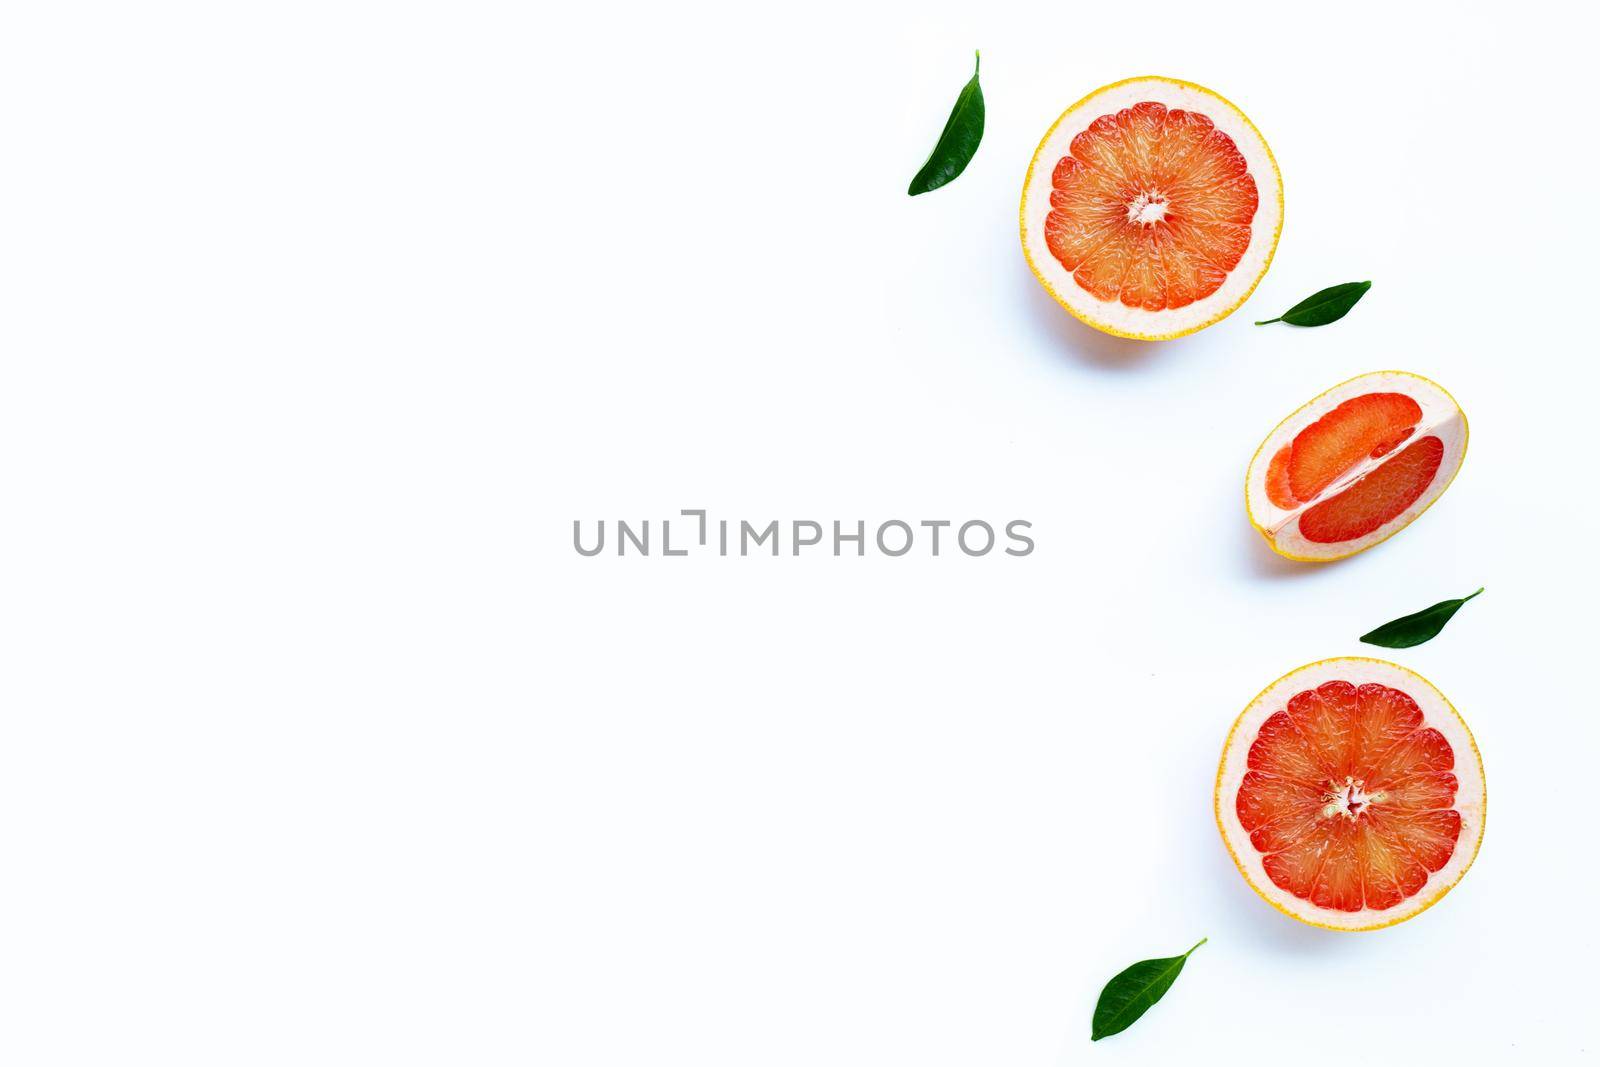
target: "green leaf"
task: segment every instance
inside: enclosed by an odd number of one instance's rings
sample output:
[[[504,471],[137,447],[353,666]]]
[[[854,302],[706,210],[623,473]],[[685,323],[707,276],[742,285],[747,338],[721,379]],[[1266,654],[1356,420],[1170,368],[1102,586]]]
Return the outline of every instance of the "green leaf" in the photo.
[[[1467,597],[1443,601],[1416,613],[1396,619],[1371,631],[1360,638],[1361,642],[1389,648],[1408,648],[1427,642],[1437,635],[1464,604],[1485,591],[1481,588]]]
[[[953,180],[962,173],[976,152],[984,132],[985,108],[977,71],[981,57],[975,52],[975,67],[973,76],[960,92],[941,135],[927,160],[910,183],[907,194],[914,196],[940,187]]]
[[[1187,952],[1177,957],[1144,960],[1134,964],[1111,979],[1101,993],[1093,1015],[1091,1039],[1096,1041],[1123,1031],[1133,1024],[1152,1006],[1163,997],[1180,973],[1188,956],[1208,939],[1203,938]]]
[[[1371,281],[1341,283],[1322,290],[1295,305],[1279,317],[1255,322],[1257,326],[1282,321],[1296,326],[1309,327],[1326,325],[1344,317],[1371,287]]]

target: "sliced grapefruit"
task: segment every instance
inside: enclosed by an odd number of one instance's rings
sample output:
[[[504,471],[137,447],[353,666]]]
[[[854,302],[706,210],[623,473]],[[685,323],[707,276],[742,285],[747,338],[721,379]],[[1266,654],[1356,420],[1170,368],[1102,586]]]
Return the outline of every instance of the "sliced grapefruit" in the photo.
[[[1325,392],[1282,421],[1259,448],[1246,475],[1246,502],[1250,521],[1278,554],[1299,561],[1328,561],[1350,556],[1383,540],[1405,527],[1442,495],[1463,462],[1469,432],[1462,410],[1443,388],[1423,377],[1394,370],[1362,375]]]
[[[1433,685],[1407,669],[1377,659],[1340,657],[1299,668],[1270,685],[1239,716],[1225,742],[1214,794],[1216,820],[1227,848],[1251,888],[1276,909],[1309,924],[1339,930],[1370,930],[1402,922],[1434,904],[1459,881],[1474,859],[1483,835],[1486,795],[1482,763],[1470,731],[1458,713]]]
[[[1264,139],[1243,113],[1219,95],[1191,83],[1160,77],[1138,77],[1103,87],[1067,109],[1044,136],[1029,166],[1019,212],[1023,250],[1037,279],[1065,309],[1092,327],[1114,335],[1147,340],[1168,339],[1197,331],[1226,317],[1246,300],[1270,264],[1283,222],[1282,184],[1276,163]]]

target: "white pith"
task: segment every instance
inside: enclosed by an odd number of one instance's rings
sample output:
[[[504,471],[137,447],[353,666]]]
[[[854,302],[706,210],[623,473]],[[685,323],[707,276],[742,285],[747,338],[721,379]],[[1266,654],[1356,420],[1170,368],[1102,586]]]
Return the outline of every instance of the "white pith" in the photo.
[[[1352,820],[1358,819],[1363,809],[1368,805],[1382,802],[1387,796],[1382,790],[1370,794],[1365,791],[1365,781],[1347,776],[1343,783],[1330,782],[1326,805],[1323,809],[1323,817],[1330,818],[1341,815]]]
[[[1278,424],[1254,456],[1247,474],[1246,497],[1250,521],[1279,553],[1302,560],[1327,560],[1343,558],[1378,543],[1411,522],[1443,493],[1464,460],[1468,434],[1464,414],[1451,396],[1431,381],[1406,372],[1384,371],[1363,375],[1330,389]],[[1333,482],[1317,498],[1297,504],[1293,509],[1281,509],[1269,499],[1265,483],[1272,457],[1307,427],[1348,399],[1373,392],[1401,392],[1417,402],[1423,414],[1412,434],[1381,458],[1365,458]],[[1428,488],[1397,517],[1361,538],[1331,543],[1312,542],[1299,533],[1299,516],[1316,504],[1340,493],[1423,437],[1438,436],[1444,448],[1440,466]]]
[[[1065,112],[1046,136],[1025,183],[1022,212],[1024,251],[1046,288],[1084,321],[1107,332],[1137,337],[1158,338],[1186,332],[1224,317],[1248,294],[1268,267],[1282,219],[1280,178],[1267,145],[1240,111],[1214,94],[1197,87],[1161,78],[1140,78],[1106,87]],[[1217,292],[1182,308],[1151,311],[1124,305],[1119,300],[1101,301],[1083,289],[1048,249],[1044,235],[1056,162],[1070,153],[1071,140],[1097,118],[1147,100],[1204,115],[1232,139],[1244,157],[1257,186],[1258,206],[1253,220],[1250,246]],[[1158,217],[1151,210],[1150,190],[1141,195],[1146,202],[1128,204],[1130,221],[1157,222],[1166,214],[1163,206]]]
[[[1139,193],[1128,205],[1127,214],[1129,222],[1148,226],[1158,223],[1166,217],[1168,201],[1159,191],[1152,190]]]
[[[1278,680],[1246,708],[1230,733],[1219,769],[1216,796],[1216,817],[1224,839],[1245,878],[1259,894],[1287,914],[1312,924],[1343,930],[1371,929],[1401,921],[1432,905],[1457,882],[1475,857],[1483,833],[1486,795],[1482,764],[1475,744],[1462,718],[1435,687],[1419,675],[1386,661],[1352,657],[1327,660],[1302,667]],[[1248,753],[1266,719],[1279,710],[1296,694],[1336,679],[1358,685],[1374,682],[1400,690],[1417,702],[1427,726],[1439,730],[1452,747],[1458,787],[1453,807],[1461,816],[1461,831],[1448,863],[1437,872],[1432,872],[1419,892],[1390,908],[1345,912],[1320,908],[1276,886],[1266,874],[1262,854],[1255,849],[1237,815],[1236,797],[1247,767]],[[1332,817],[1345,817],[1330,794],[1329,806]]]

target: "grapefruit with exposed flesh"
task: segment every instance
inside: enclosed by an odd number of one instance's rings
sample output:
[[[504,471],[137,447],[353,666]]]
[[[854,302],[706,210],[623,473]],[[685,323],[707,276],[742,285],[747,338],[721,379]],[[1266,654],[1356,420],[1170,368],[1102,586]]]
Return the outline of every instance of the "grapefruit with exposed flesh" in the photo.
[[[1453,398],[1437,384],[1419,376],[1394,370],[1362,375],[1325,392],[1282,421],[1258,449],[1246,475],[1246,500],[1249,519],[1276,553],[1299,561],[1327,561],[1347,557],[1378,543],[1405,527],[1442,495],[1463,462],[1468,438],[1466,419]]]
[[[1141,76],[1101,88],[1069,108],[1049,129],[1035,153],[1025,179],[1020,216],[1023,249],[1032,271],[1047,291],[1073,315],[1103,332],[1136,339],[1163,340],[1191,333],[1219,321],[1243,304],[1267,269],[1275,250],[1283,218],[1282,185],[1277,165],[1263,137],[1238,108],[1206,88],[1170,78]]]
[[[1250,886],[1273,907],[1305,923],[1338,930],[1371,930],[1404,921],[1434,904],[1460,880],[1476,856],[1483,835],[1486,795],[1483,767],[1474,739],[1460,715],[1433,685],[1411,671],[1382,660],[1354,657],[1326,660],[1299,668],[1270,685],[1240,714],[1225,743],[1213,797],[1217,823],[1230,854]]]

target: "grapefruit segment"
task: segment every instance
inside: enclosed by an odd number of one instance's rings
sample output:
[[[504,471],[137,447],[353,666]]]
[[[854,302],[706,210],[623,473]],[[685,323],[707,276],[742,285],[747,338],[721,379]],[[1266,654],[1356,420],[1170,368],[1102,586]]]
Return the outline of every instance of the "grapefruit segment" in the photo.
[[[1293,498],[1302,501],[1312,500],[1337,478],[1365,457],[1378,458],[1408,436],[1422,417],[1421,407],[1414,399],[1401,393],[1375,392],[1361,394],[1343,402],[1297,435],[1290,446],[1286,473]]]
[[[1465,453],[1467,430],[1464,416],[1449,394],[1426,378],[1388,370],[1362,376],[1329,390],[1284,420],[1261,445],[1247,473],[1246,499],[1250,520],[1277,553],[1296,560],[1337,560],[1376,544],[1406,526],[1441,495],[1458,470]]]
[[[1273,455],[1266,475],[1265,490],[1269,499],[1274,506],[1284,510],[1294,509],[1298,502],[1290,483],[1288,469],[1292,448],[1286,444]]]
[[[1207,89],[1172,79],[1145,76],[1101,88],[1067,110],[1048,131],[1030,163],[1021,204],[1021,235],[1026,258],[1041,283],[1068,311],[1095,328],[1129,338],[1164,339],[1193,332],[1224,317],[1242,304],[1270,264],[1282,222],[1282,190],[1276,164],[1264,140],[1238,109]]]
[[[1428,436],[1411,445],[1389,462],[1375,468],[1349,489],[1307,509],[1300,517],[1300,530],[1307,540],[1321,544],[1334,544],[1356,540],[1367,535],[1398,516],[1425,492],[1436,476],[1444,453],[1444,445],[1438,437]]]
[[[1239,716],[1225,744],[1214,799],[1219,830],[1240,871],[1257,893],[1284,913],[1314,925],[1347,930],[1372,929],[1405,920],[1432,905],[1458,881],[1472,861],[1481,840],[1486,795],[1481,760],[1466,724],[1433,685],[1406,669],[1372,658],[1327,659],[1296,670],[1270,686]]]

